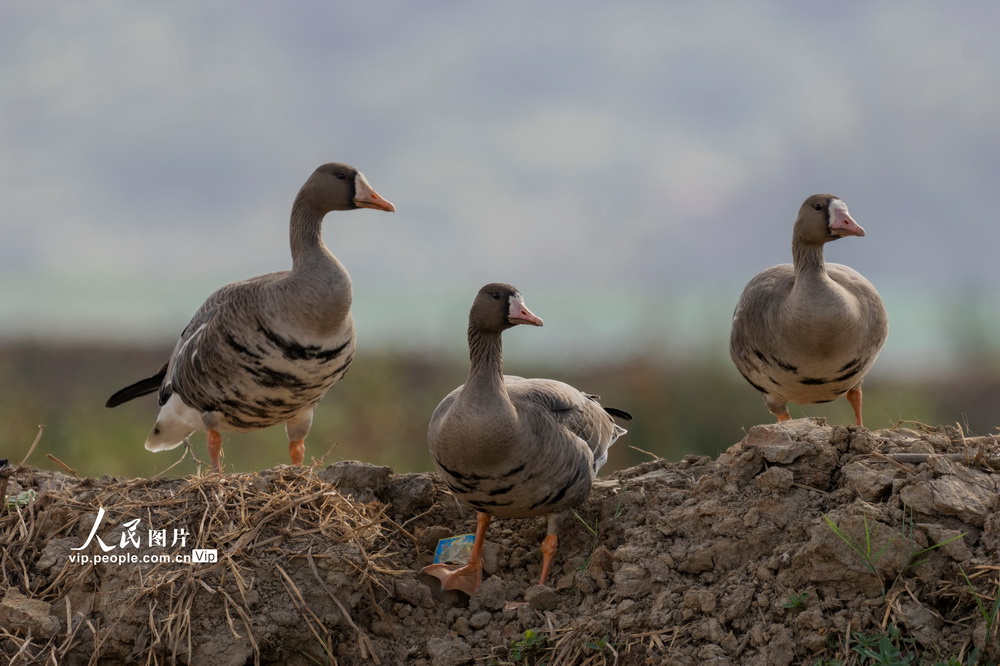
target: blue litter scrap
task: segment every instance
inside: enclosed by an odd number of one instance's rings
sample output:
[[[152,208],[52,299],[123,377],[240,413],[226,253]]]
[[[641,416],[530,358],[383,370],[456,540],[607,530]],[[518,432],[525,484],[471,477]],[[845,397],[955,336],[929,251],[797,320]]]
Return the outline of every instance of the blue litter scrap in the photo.
[[[468,562],[471,552],[475,537],[475,534],[465,534],[439,540],[435,553],[434,559],[434,563],[439,564],[464,564]]]

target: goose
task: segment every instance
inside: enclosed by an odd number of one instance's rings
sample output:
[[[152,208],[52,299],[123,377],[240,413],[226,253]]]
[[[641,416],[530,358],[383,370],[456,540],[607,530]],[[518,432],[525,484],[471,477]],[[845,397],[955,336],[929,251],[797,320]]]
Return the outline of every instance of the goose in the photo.
[[[631,420],[630,413],[600,405],[598,396],[590,395],[560,381],[549,379],[528,379],[503,374],[501,333],[518,324],[542,326],[544,322],[527,308],[519,291],[509,284],[491,283],[479,290],[469,314],[468,337],[470,368],[466,382],[448,394],[433,411],[428,428],[428,447],[435,466],[451,492],[478,513],[476,535],[467,565],[430,564],[422,571],[440,579],[443,590],[456,589],[472,595],[482,582],[482,552],[485,534],[492,517],[521,518],[548,515],[547,534],[541,546],[543,561],[539,584],[545,584],[557,544],[557,532],[565,511],[584,502],[613,442],[627,431],[616,424],[612,417]]]
[[[221,472],[222,432],[244,432],[285,423],[292,465],[302,465],[305,439],[311,427],[315,407],[331,387],[346,374],[355,353],[355,331],[350,309],[352,299],[351,280],[345,268],[321,241],[322,221],[327,212],[369,208],[393,213],[396,207],[376,193],[361,172],[346,164],[330,163],[316,169],[299,191],[293,203],[290,222],[291,269],[228,284],[209,296],[183,331],[169,359],[156,374],[117,391],[105,404],[109,408],[157,391],[160,410],[144,447],[155,452],[179,447],[194,431],[205,431],[213,471]]]
[[[845,395],[853,409],[857,425],[862,425],[862,383],[884,345],[888,331],[888,317],[880,295],[868,280],[849,266],[824,262],[824,244],[848,236],[865,236],[865,231],[851,216],[845,203],[837,196],[818,193],[804,200],[793,228],[792,245],[793,264],[778,265],[760,272],[747,284],[735,308],[730,339],[730,354],[741,375],[763,395],[767,409],[781,421],[791,419],[786,403],[807,404],[828,402]]]

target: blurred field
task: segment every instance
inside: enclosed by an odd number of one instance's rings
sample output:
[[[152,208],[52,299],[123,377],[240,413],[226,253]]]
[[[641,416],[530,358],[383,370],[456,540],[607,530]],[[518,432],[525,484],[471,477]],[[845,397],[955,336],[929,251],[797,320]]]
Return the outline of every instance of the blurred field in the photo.
[[[152,476],[180,459],[184,448],[158,453],[147,452],[142,445],[158,409],[153,395],[110,410],[103,407],[108,396],[121,387],[156,371],[169,354],[169,348],[57,345],[25,342],[0,345],[0,422],[4,423],[0,456],[20,463],[42,423],[47,428],[29,463],[45,469],[61,469],[44,454],[52,454],[83,476]],[[622,469],[650,458],[631,446],[674,461],[690,453],[714,456],[742,438],[748,427],[773,420],[758,394],[744,382],[727,358],[672,360],[641,356],[609,365],[507,363],[507,373],[558,378],[603,397],[605,403],[631,411],[635,417],[628,435],[614,447],[606,470]],[[325,460],[353,459],[392,466],[397,471],[431,471],[424,438],[427,421],[435,405],[449,391],[464,380],[468,364],[461,358],[444,358],[408,353],[360,354],[346,377],[320,404],[306,450],[307,461],[331,451]],[[988,434],[1000,425],[1000,371],[984,367],[950,376],[903,380],[881,375],[877,364],[865,386],[865,416],[868,427],[888,427],[903,419],[935,424],[960,422],[967,433]],[[226,471],[255,471],[288,462],[287,442],[280,426],[251,434],[224,434]],[[851,407],[842,400],[830,404],[791,408],[793,416],[825,416],[834,424],[852,423]],[[169,472],[172,476],[193,473],[196,467],[190,457]],[[203,433],[191,437],[196,455],[207,460]]]

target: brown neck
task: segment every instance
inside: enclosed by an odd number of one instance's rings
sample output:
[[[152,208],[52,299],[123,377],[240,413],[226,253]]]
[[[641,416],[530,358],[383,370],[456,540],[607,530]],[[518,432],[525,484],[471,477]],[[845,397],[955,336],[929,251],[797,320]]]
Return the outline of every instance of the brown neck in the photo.
[[[470,371],[467,384],[474,386],[477,390],[505,392],[503,377],[502,340],[500,332],[488,332],[470,326],[468,332],[468,339],[470,355]]]
[[[809,243],[793,239],[792,252],[794,269],[797,276],[812,275],[826,275],[823,244]]]
[[[300,200],[296,200],[292,210],[290,229],[290,245],[294,271],[318,260],[326,263],[332,256],[322,240],[322,222],[325,214]]]

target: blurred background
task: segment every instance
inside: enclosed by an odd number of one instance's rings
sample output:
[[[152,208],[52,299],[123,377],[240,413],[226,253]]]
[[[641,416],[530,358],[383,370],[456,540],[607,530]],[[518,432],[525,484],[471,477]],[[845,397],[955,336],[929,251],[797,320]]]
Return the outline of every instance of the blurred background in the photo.
[[[431,469],[423,438],[434,405],[466,376],[465,322],[474,293],[487,281],[513,282],[547,326],[505,335],[507,372],[568,380],[637,416],[606,469],[622,468],[653,456],[716,455],[771,416],[728,359],[729,319],[744,284],[760,269],[790,260],[790,228],[802,199],[818,191],[839,194],[868,235],[827,245],[827,259],[856,267],[880,289],[891,319],[890,339],[865,385],[865,425],[882,429],[903,420],[960,424],[982,435],[1000,425],[997,184],[1000,179],[1000,6],[995,3],[863,2],[578,3],[569,1],[484,3],[328,2],[213,4],[181,0],[169,4],[10,2],[0,8],[0,455],[20,463],[41,423],[48,427],[29,463],[56,470],[48,452],[83,475],[152,475],[172,465],[182,450],[153,454],[141,447],[157,411],[152,396],[109,411],[102,404],[116,389],[155,372],[206,295],[227,282],[288,267],[287,222],[293,195],[316,166],[329,160],[352,163],[399,211],[391,216],[365,211],[328,216],[323,236],[353,276],[360,352],[349,374],[320,405],[306,455],[360,459],[414,472]],[[228,469],[248,472],[288,461],[284,432],[277,428],[225,438]],[[838,403],[792,408],[793,416],[825,416],[835,423],[852,423],[850,406]],[[194,436],[195,451],[205,460],[204,436]],[[190,458],[170,473],[194,471]]]

